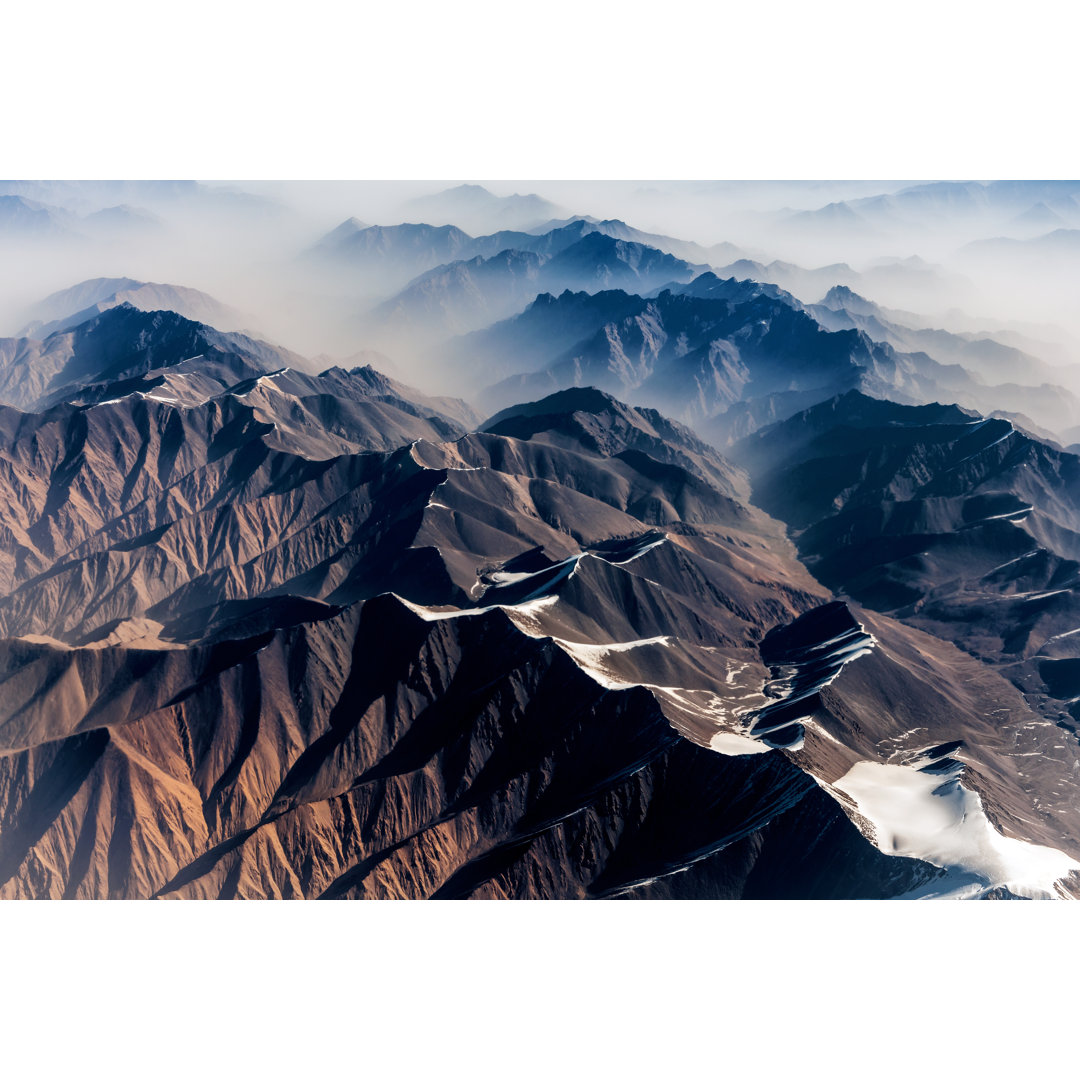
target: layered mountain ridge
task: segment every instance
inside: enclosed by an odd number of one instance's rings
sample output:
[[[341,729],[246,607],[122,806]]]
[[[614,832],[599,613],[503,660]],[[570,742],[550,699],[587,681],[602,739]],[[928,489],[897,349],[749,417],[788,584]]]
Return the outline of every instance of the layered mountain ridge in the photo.
[[[733,452],[752,471],[755,502],[788,521],[804,561],[825,585],[958,643],[978,657],[1001,666],[1046,716],[1055,716],[1071,734],[1077,729],[1076,687],[1063,677],[1075,646],[1080,559],[1080,458],[1038,441],[1004,420],[973,417],[952,406],[915,409],[850,394],[810,410],[744,441]]]
[[[289,206],[288,184],[252,192],[190,184],[0,184],[0,227],[21,268],[4,295],[9,338],[0,339],[0,897],[592,898],[1077,898],[1080,894],[1079,414],[1066,295],[1078,196],[1072,183],[885,185],[778,185],[774,195],[738,184],[611,190],[603,215],[573,215],[558,203],[602,201],[569,184],[506,197],[470,184],[409,202],[410,185],[365,202],[349,184]],[[179,282],[189,280],[238,299],[253,317]]]
[[[752,505],[750,477],[683,425],[592,388],[570,389],[477,423],[464,405],[427,398],[366,368],[305,373],[269,347],[164,313],[117,307],[60,336],[62,361],[31,409],[0,409],[0,491],[4,504],[0,741],[0,892],[9,896],[851,897],[930,893],[1061,895],[1076,889],[1080,830],[1053,805],[1032,812],[1030,787],[1012,770],[1013,751],[1060,734],[1000,671],[923,628],[835,597],[802,568],[781,524]],[[868,766],[922,777],[919,754],[948,775],[954,805],[985,830],[944,853],[914,838],[883,847],[888,823],[859,784]],[[1047,769],[1067,785],[1070,757]]]
[[[464,377],[483,388],[482,399],[493,407],[563,387],[593,384],[639,403],[654,406],[692,426],[719,447],[760,427],[851,389],[912,404],[949,399],[986,413],[1007,410],[1032,429],[1069,430],[1080,411],[1080,401],[1062,386],[995,384],[955,363],[940,363],[925,352],[898,352],[886,333],[872,335],[849,319],[845,328],[838,328],[834,310],[808,308],[778,287],[703,274],[684,285],[672,284],[648,297],[620,290],[540,296],[520,315],[460,338],[450,350]],[[496,382],[495,371],[511,374]]]

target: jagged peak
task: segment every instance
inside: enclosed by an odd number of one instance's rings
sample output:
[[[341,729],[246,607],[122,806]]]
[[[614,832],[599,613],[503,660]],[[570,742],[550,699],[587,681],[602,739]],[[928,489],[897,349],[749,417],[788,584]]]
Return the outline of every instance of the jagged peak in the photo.
[[[624,416],[630,415],[631,409],[606,392],[595,387],[587,386],[560,390],[534,402],[521,403],[500,411],[482,425],[482,430],[488,431],[516,418],[530,418],[579,412],[598,414],[609,412]]]
[[[354,216],[351,216],[327,234],[327,238],[341,237],[370,228],[369,224]]]
[[[345,373],[350,376],[360,378],[371,387],[388,394],[393,393],[395,384],[389,377],[369,363],[350,369]],[[340,371],[343,369],[335,368],[329,370]]]
[[[858,389],[852,389],[795,414],[790,420],[780,422],[786,424],[805,422],[824,415],[843,417],[843,422],[857,426],[894,426],[913,427],[942,424],[965,424],[981,418],[977,412],[952,404],[940,404],[910,405],[872,396]],[[765,438],[771,428],[766,428],[757,437]]]
[[[866,299],[847,286],[843,285],[835,285],[829,289],[822,301],[822,305],[831,307],[837,305],[846,307],[855,302],[863,304],[869,303]]]

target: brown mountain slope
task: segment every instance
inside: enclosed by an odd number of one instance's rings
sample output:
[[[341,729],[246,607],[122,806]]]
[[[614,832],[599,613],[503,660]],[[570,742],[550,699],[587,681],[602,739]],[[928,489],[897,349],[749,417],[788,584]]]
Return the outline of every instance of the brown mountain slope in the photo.
[[[745,478],[682,428],[597,394],[504,416],[493,430],[448,440],[431,430],[396,449],[324,455],[328,431],[306,395],[293,393],[257,382],[188,408],[135,395],[101,405],[3,416],[4,498],[12,509],[0,660],[0,893],[9,896],[887,896],[930,886],[954,865],[880,853],[874,825],[844,791],[845,777],[862,762],[907,762],[961,734],[944,763],[1010,836],[1080,855],[1073,822],[1032,808],[1010,752],[1039,719],[1005,681],[949,645],[876,616],[852,615],[803,571],[777,523],[744,503]],[[976,876],[983,890],[1016,883],[993,867]],[[348,403],[348,380],[329,395]]]

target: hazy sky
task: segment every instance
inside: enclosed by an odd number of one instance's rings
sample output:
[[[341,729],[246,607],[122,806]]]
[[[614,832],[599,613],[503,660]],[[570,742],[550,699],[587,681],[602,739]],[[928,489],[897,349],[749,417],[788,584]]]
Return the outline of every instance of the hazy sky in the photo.
[[[29,320],[31,306],[48,294],[94,277],[127,277],[199,288],[251,317],[244,327],[307,355],[326,354],[343,359],[374,346],[384,350],[402,374],[420,378],[434,361],[405,340],[379,338],[371,332],[368,312],[402,284],[357,278],[344,267],[314,262],[303,254],[347,217],[372,225],[414,221],[466,223],[472,234],[541,223],[523,220],[501,203],[458,217],[412,206],[412,200],[464,183],[480,183],[496,196],[536,194],[553,204],[544,213],[620,219],[637,228],[707,245],[728,242],[764,264],[780,259],[810,270],[844,262],[856,276],[853,287],[874,301],[914,312],[922,325],[968,331],[1007,325],[1058,343],[1072,357],[1080,327],[1074,296],[1077,253],[969,248],[970,242],[1004,236],[1027,239],[1060,224],[1080,227],[1080,202],[1039,210],[1029,222],[1011,205],[956,212],[949,202],[910,205],[891,199],[911,181],[748,182],[467,180],[438,181],[208,182],[190,191],[145,186],[46,184],[17,189],[66,211],[61,233],[18,239],[8,232],[0,272],[0,327],[12,335]],[[95,223],[88,213],[120,201],[152,216],[148,225]],[[805,291],[783,279],[802,301],[816,303],[833,281],[827,272],[801,278]]]

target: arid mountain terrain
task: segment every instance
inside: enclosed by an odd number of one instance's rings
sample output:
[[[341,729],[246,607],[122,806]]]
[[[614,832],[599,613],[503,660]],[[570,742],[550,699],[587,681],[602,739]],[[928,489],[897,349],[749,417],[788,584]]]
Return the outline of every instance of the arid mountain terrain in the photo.
[[[432,222],[368,225],[365,213],[298,243],[298,212],[256,195],[133,185],[120,193],[162,222],[248,219],[290,238],[262,268],[273,303],[239,287],[225,299],[162,264],[144,278],[105,274],[53,289],[22,309],[0,344],[0,896],[10,898],[476,898],[799,899],[1080,897],[1080,458],[1071,450],[1080,415],[1068,333],[1026,324],[960,329],[859,293],[883,276],[834,263],[811,272],[780,260],[734,263],[743,249],[709,235],[684,239],[567,209],[538,195],[460,187],[409,202]],[[117,189],[9,186],[2,221],[26,244],[95,246],[88,220]],[[951,212],[935,186],[774,220],[793,232],[891,230]],[[328,354],[278,344],[287,316],[336,320],[350,347]],[[1015,187],[951,192],[962,228],[1024,203]],[[1053,212],[1067,219],[1073,192],[1036,187],[1021,232]],[[125,230],[108,214],[94,228]]]

